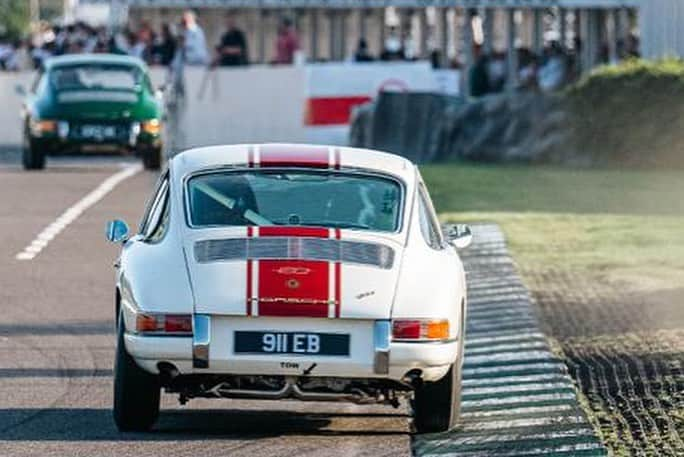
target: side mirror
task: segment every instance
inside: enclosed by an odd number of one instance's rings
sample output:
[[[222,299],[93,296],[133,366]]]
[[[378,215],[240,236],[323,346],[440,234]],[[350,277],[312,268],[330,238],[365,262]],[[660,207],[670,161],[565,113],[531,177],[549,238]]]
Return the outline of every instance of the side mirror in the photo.
[[[106,226],[105,236],[107,240],[113,243],[119,243],[124,242],[128,239],[129,229],[128,225],[124,221],[116,219],[108,222]]]
[[[455,248],[460,249],[464,249],[471,245],[473,238],[471,229],[468,225],[462,224],[457,224],[453,225],[447,226],[446,235],[448,240]]]
[[[14,90],[15,88],[15,93],[20,96],[26,96],[27,94],[26,88],[22,85],[20,84],[16,84]]]

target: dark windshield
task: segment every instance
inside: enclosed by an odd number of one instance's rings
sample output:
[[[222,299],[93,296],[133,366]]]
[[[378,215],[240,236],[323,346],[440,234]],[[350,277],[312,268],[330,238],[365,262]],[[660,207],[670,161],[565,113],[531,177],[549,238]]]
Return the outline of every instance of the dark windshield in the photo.
[[[51,75],[51,81],[56,90],[90,90],[94,89],[115,90],[140,90],[143,82],[143,72],[137,67],[122,65],[103,65],[90,64],[86,65],[79,65],[58,67],[52,70]]]
[[[215,173],[194,177],[188,183],[190,222],[194,226],[292,225],[317,226],[391,232],[398,230],[401,211],[401,185],[396,181],[382,176],[321,171],[317,172],[253,171]]]

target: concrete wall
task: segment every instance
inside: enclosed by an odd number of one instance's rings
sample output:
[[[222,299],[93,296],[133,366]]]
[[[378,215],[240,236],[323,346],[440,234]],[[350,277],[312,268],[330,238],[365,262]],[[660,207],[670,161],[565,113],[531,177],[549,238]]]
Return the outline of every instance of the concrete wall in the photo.
[[[276,141],[291,142],[305,142],[306,136],[303,121],[304,117],[306,80],[304,67],[263,68],[257,65],[243,69],[208,72],[194,67],[186,71],[186,81],[187,93],[185,106],[180,109],[175,142],[180,148],[214,144]],[[160,80],[163,70],[155,70],[153,78]]]
[[[232,69],[221,68],[210,72],[202,68],[188,67],[185,74],[186,96],[176,116],[169,116],[167,126],[170,133],[167,143],[174,149],[213,144],[259,142],[313,142],[345,144],[347,140],[348,125],[306,125],[305,112],[309,98],[344,99],[350,97],[373,97],[387,81],[398,82],[406,90],[414,91],[453,92],[458,80],[457,75],[434,72],[426,62],[385,64],[377,63],[363,65],[347,64],[324,64],[276,67],[257,65]],[[22,97],[15,93],[14,88],[18,83],[29,88],[34,77],[33,73],[0,73],[0,137],[5,144],[18,144],[22,141],[20,116]],[[167,76],[164,68],[152,68],[151,73],[155,85],[161,85]]]
[[[0,72],[0,105],[3,109],[0,109],[0,142],[3,145],[16,145],[21,143],[21,120],[20,116],[22,101],[22,97],[16,93],[14,89],[18,83],[28,88],[33,81],[34,73],[12,73]]]
[[[174,143],[180,147],[226,143],[273,141],[305,141],[306,133],[303,124],[305,101],[305,71],[303,67],[266,68],[256,66],[237,70],[221,70],[209,73],[199,68],[190,68],[186,72],[187,98],[177,123],[173,128]],[[22,98],[13,89],[18,84],[28,87],[33,79],[33,73],[0,73],[0,136],[2,143],[16,145],[21,143],[21,124],[20,117]],[[161,84],[165,78],[165,69],[152,69],[152,77],[156,84]]]

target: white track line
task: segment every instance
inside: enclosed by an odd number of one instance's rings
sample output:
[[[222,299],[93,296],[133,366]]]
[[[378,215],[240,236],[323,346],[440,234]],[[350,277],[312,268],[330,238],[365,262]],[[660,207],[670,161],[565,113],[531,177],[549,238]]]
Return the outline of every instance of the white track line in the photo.
[[[570,411],[571,412],[578,411],[579,406],[575,407],[572,405],[566,403],[549,406],[538,406],[514,408],[499,410],[477,410],[461,412],[461,417],[468,420],[477,420],[478,418],[504,416],[509,417],[513,417],[517,415],[524,415],[537,414],[541,417],[551,414]]]
[[[21,252],[14,257],[18,260],[32,260],[61,232],[69,225],[75,221],[82,213],[102,199],[118,185],[123,181],[133,176],[142,170],[140,163],[135,165],[126,166],[120,171],[104,180],[100,185],[68,209],[38,234],[36,238]]]

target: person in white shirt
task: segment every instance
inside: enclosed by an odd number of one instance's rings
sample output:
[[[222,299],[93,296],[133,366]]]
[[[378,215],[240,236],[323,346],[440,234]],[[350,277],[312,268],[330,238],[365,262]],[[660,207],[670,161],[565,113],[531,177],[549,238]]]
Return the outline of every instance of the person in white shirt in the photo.
[[[28,43],[23,41],[17,41],[14,47],[14,51],[6,63],[6,68],[11,71],[28,71],[32,69],[32,60],[28,50]]]
[[[183,13],[182,22],[185,31],[184,36],[185,43],[184,54],[184,60],[186,65],[205,65],[209,64],[209,56],[207,48],[205,35],[202,29],[197,23],[196,16],[193,11],[188,10]]]

